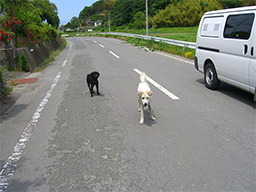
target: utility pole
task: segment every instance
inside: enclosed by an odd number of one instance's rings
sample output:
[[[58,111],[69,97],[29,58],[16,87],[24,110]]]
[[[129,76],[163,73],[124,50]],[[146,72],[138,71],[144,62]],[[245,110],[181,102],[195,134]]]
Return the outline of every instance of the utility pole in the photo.
[[[146,34],[148,37],[148,0],[146,0]]]
[[[108,22],[109,28],[109,32],[111,32],[110,27],[110,13],[108,13]]]

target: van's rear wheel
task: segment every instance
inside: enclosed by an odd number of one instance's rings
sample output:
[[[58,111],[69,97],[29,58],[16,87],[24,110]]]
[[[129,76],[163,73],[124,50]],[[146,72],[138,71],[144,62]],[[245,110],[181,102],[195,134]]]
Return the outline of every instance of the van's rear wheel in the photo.
[[[204,79],[206,84],[206,87],[213,90],[218,88],[220,83],[219,79],[217,78],[217,74],[215,69],[212,63],[207,63],[209,64],[206,64],[204,75]]]

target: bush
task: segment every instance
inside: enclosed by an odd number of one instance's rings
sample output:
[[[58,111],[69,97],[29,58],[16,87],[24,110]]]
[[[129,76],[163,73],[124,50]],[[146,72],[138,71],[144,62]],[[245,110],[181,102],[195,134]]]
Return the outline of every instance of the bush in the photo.
[[[13,58],[14,66],[15,70],[19,71],[23,71],[28,72],[29,70],[28,64],[26,58],[22,55],[17,55],[19,56],[15,56],[14,60]]]
[[[45,41],[50,41],[51,39],[55,39],[62,34],[61,33],[61,32],[46,24],[47,23],[43,23],[39,25],[34,24],[30,24],[25,26],[18,31],[17,30],[16,39],[16,47],[34,47],[35,44],[40,44]]]
[[[3,69],[0,69],[0,101],[3,101],[6,96],[10,93],[11,89],[10,90],[6,83],[3,77],[2,73]]]
[[[154,26],[158,28],[161,27],[181,27],[196,26],[199,24],[201,17],[205,11],[215,10],[222,9],[222,7],[220,3],[216,0],[204,0],[200,1],[196,0],[183,0],[173,4],[169,4],[165,9],[159,10],[157,14],[154,17]]]

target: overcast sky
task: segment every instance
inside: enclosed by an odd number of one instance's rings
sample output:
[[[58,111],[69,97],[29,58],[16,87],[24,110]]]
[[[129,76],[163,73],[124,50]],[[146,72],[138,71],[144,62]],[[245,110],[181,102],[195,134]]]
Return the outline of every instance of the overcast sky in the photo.
[[[57,6],[58,10],[58,15],[60,19],[60,25],[64,25],[68,23],[71,19],[74,16],[78,17],[81,10],[86,6],[90,6],[95,2],[99,0],[50,0],[50,2],[55,4]]]

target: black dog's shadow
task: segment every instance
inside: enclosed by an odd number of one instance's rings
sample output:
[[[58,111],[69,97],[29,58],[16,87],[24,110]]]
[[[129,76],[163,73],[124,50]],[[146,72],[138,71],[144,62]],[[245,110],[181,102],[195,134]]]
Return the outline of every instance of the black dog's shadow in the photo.
[[[95,92],[93,92],[93,97],[96,96],[104,96],[106,94],[99,93],[99,95]]]
[[[91,97],[90,91],[89,91],[85,90],[87,91],[82,91],[83,96],[84,95],[87,95]],[[105,94],[99,93],[99,95],[98,94],[94,92],[93,97],[97,96],[103,96],[101,97],[105,96]]]

